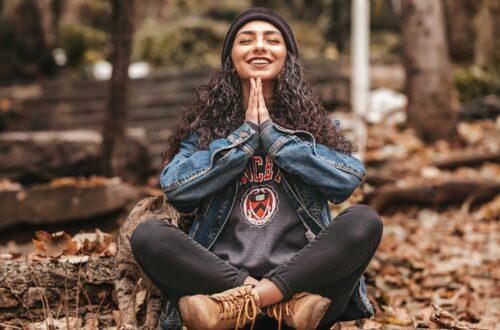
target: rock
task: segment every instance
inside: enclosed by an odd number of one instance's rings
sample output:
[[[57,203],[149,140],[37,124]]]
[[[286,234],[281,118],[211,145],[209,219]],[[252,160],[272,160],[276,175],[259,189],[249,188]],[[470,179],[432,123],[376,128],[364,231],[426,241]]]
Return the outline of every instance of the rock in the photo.
[[[497,117],[500,116],[500,97],[493,95],[479,97],[469,102],[462,104],[459,112],[459,116],[460,120],[467,121],[477,120],[482,119],[489,119],[496,120]]]
[[[0,164],[0,176],[25,184],[47,182],[54,178],[68,176],[87,176],[100,173],[100,147],[102,138],[100,133],[90,130],[72,130],[66,131],[11,132],[0,133],[0,152],[2,160]],[[145,183],[147,177],[153,172],[144,130],[140,129],[129,129],[127,133],[127,166],[125,172],[124,179],[129,182],[140,183]]]
[[[403,94],[387,88],[379,88],[370,92],[370,98],[369,100],[370,104],[368,113],[365,116],[366,121],[372,124],[386,123],[387,124],[400,124],[406,122],[406,114],[405,109],[407,105],[408,101],[407,97]]]

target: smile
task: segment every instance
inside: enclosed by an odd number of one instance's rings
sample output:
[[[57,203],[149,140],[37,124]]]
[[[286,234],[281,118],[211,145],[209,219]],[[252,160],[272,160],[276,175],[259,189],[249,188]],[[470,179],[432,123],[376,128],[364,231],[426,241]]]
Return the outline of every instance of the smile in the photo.
[[[263,68],[270,64],[271,62],[269,59],[265,58],[252,58],[248,63],[252,66],[256,68]]]

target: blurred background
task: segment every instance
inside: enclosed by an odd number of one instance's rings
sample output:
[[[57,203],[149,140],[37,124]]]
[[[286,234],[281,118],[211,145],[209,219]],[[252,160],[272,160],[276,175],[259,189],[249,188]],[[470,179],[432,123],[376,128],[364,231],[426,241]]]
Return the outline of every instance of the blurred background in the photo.
[[[500,170],[500,2],[492,0],[276,0],[272,1],[182,0],[0,0],[0,263],[5,270],[28,269],[35,260],[57,260],[63,257],[82,255],[107,260],[112,257],[117,231],[135,204],[145,196],[163,194],[157,182],[166,138],[171,135],[187,106],[196,99],[196,87],[207,82],[220,64],[220,54],[224,36],[232,20],[247,7],[262,6],[274,9],[288,21],[294,30],[300,53],[300,61],[311,74],[326,108],[360,149],[356,156],[364,161],[368,174],[364,183],[345,204],[331,206],[332,216],[353,203],[370,204],[381,213],[385,226],[384,240],[367,274],[369,296],[376,310],[376,319],[342,324],[345,328],[420,327],[452,327],[448,318],[438,315],[431,305],[441,306],[466,327],[497,328],[500,291],[498,265],[499,258]],[[59,306],[60,286],[48,283],[35,285],[31,277],[22,277],[0,285],[0,321],[18,319],[41,322],[49,305]],[[116,301],[112,293],[111,275],[98,283],[86,278],[87,300],[75,305],[74,297],[68,300],[82,320],[97,305],[102,306],[101,325],[112,326]],[[31,287],[42,287],[48,298],[47,305]],[[86,240],[88,246],[71,249],[67,245]]]

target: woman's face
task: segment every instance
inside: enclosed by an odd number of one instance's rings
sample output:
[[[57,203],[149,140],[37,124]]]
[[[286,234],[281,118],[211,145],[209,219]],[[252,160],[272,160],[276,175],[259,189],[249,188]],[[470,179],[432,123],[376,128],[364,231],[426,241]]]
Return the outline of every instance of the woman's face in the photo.
[[[281,33],[274,25],[265,21],[251,21],[240,28],[237,33],[232,47],[231,56],[232,60],[240,79],[248,79],[260,76],[263,81],[268,80],[274,80],[281,71],[284,63],[287,52],[285,43]]]

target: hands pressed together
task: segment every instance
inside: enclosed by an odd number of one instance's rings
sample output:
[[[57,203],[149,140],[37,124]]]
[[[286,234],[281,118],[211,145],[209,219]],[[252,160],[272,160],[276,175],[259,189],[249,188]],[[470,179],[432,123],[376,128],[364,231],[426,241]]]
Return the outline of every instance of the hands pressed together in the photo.
[[[257,77],[257,79],[254,78],[250,78],[250,85],[251,83],[248,105],[245,116],[245,120],[247,120],[257,125],[261,124],[265,121],[270,118],[268,111],[265,104],[265,100],[263,94],[261,77]]]

